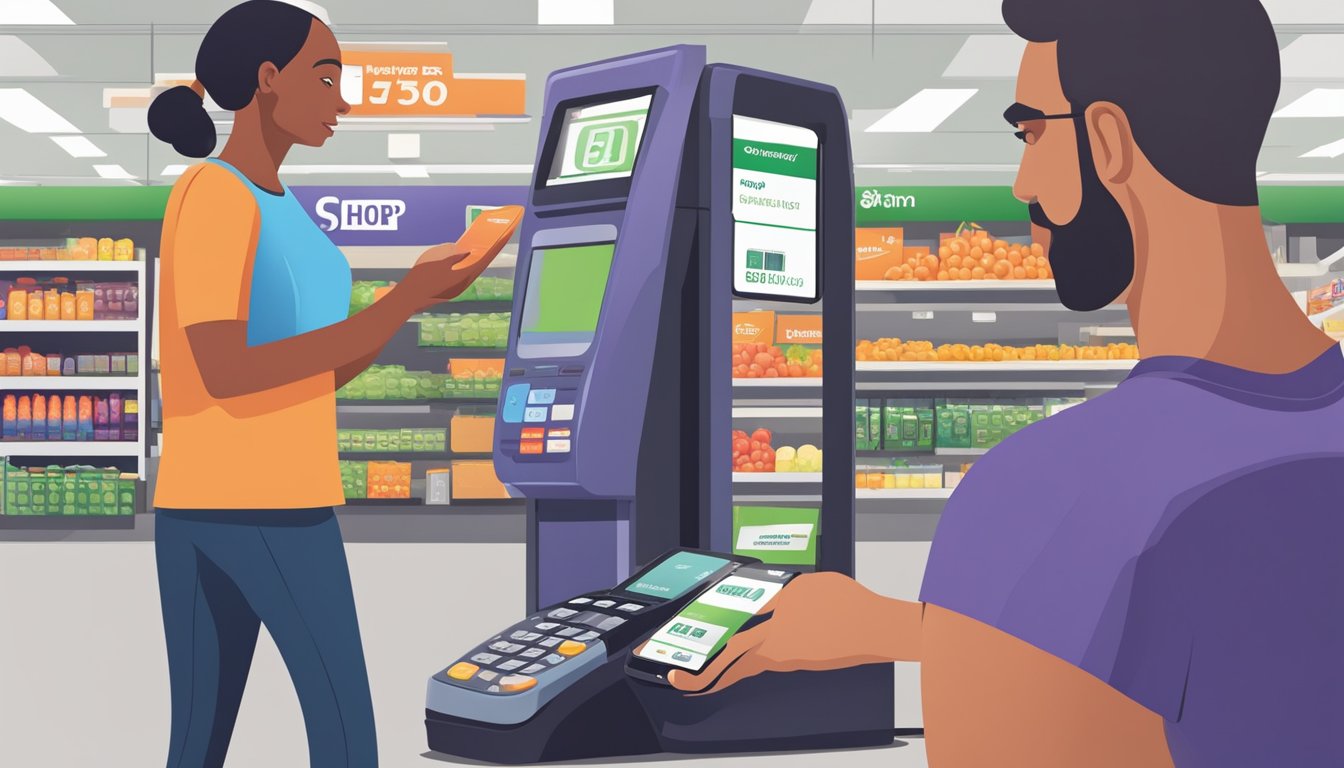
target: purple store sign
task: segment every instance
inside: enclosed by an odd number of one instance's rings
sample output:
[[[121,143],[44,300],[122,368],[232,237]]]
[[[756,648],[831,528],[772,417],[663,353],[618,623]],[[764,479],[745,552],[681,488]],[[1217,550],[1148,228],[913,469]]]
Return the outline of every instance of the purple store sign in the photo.
[[[337,246],[424,246],[456,241],[465,230],[467,207],[474,206],[525,205],[527,200],[527,186],[440,187],[436,186],[367,186],[307,187],[299,186],[290,188],[308,214]]]

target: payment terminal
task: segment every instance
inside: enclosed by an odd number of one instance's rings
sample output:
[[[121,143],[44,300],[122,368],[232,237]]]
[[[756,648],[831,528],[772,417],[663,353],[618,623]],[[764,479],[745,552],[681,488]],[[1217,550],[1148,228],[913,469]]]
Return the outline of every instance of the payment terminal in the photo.
[[[430,749],[495,762],[512,763],[611,754],[639,754],[659,751],[659,743],[623,683],[622,672],[629,649],[681,609],[707,585],[713,585],[755,559],[678,548],[657,559],[624,582],[609,589],[580,595],[535,612],[477,645],[430,679],[427,697],[427,725]],[[587,730],[586,721],[598,725],[603,734],[590,741],[574,739]],[[555,700],[550,716],[537,717]]]

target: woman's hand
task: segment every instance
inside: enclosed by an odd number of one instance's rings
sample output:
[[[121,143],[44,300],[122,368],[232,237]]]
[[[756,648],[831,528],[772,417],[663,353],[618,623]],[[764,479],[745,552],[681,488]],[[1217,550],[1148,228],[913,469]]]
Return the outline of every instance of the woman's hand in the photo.
[[[734,636],[723,650],[699,675],[677,670],[671,673],[668,680],[680,690],[703,693],[717,692],[741,680],[768,671],[828,670],[898,660],[917,654],[922,605],[889,599],[875,594],[848,577],[836,573],[826,572],[797,576],[760,611],[773,614],[758,626]]]
[[[469,257],[469,251],[458,250],[455,244],[447,243],[428,249],[421,255],[402,281],[393,289],[400,300],[405,301],[412,313],[420,312],[432,306],[460,295],[480,274],[483,268],[458,270],[453,268]]]

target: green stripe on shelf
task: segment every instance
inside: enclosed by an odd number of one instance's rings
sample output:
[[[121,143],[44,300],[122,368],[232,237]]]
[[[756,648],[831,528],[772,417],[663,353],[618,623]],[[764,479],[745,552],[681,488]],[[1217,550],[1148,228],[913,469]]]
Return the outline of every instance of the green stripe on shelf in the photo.
[[[116,188],[98,187],[0,187],[0,220],[82,221],[107,220],[162,220],[172,187],[160,185]]]

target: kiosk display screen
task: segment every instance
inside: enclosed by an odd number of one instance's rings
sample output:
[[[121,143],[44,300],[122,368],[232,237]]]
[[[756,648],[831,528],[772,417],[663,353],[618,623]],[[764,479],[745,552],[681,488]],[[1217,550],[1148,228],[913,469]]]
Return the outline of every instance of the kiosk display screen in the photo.
[[[819,137],[814,131],[798,126],[734,115],[732,165],[734,236],[734,292],[740,295],[780,300],[815,302],[820,296],[818,281],[818,199]]]
[[[614,243],[539,248],[533,251],[522,311],[519,346],[545,345],[548,353],[557,356],[574,356],[583,354],[592,343],[599,320],[615,250]]]
[[[627,99],[572,108],[566,113],[546,183],[548,187],[585,182],[628,178],[632,175],[654,97],[650,94]]]
[[[668,600],[676,599],[704,581],[730,562],[725,558],[692,552],[678,552],[643,573],[639,574],[623,587],[625,592]]]

